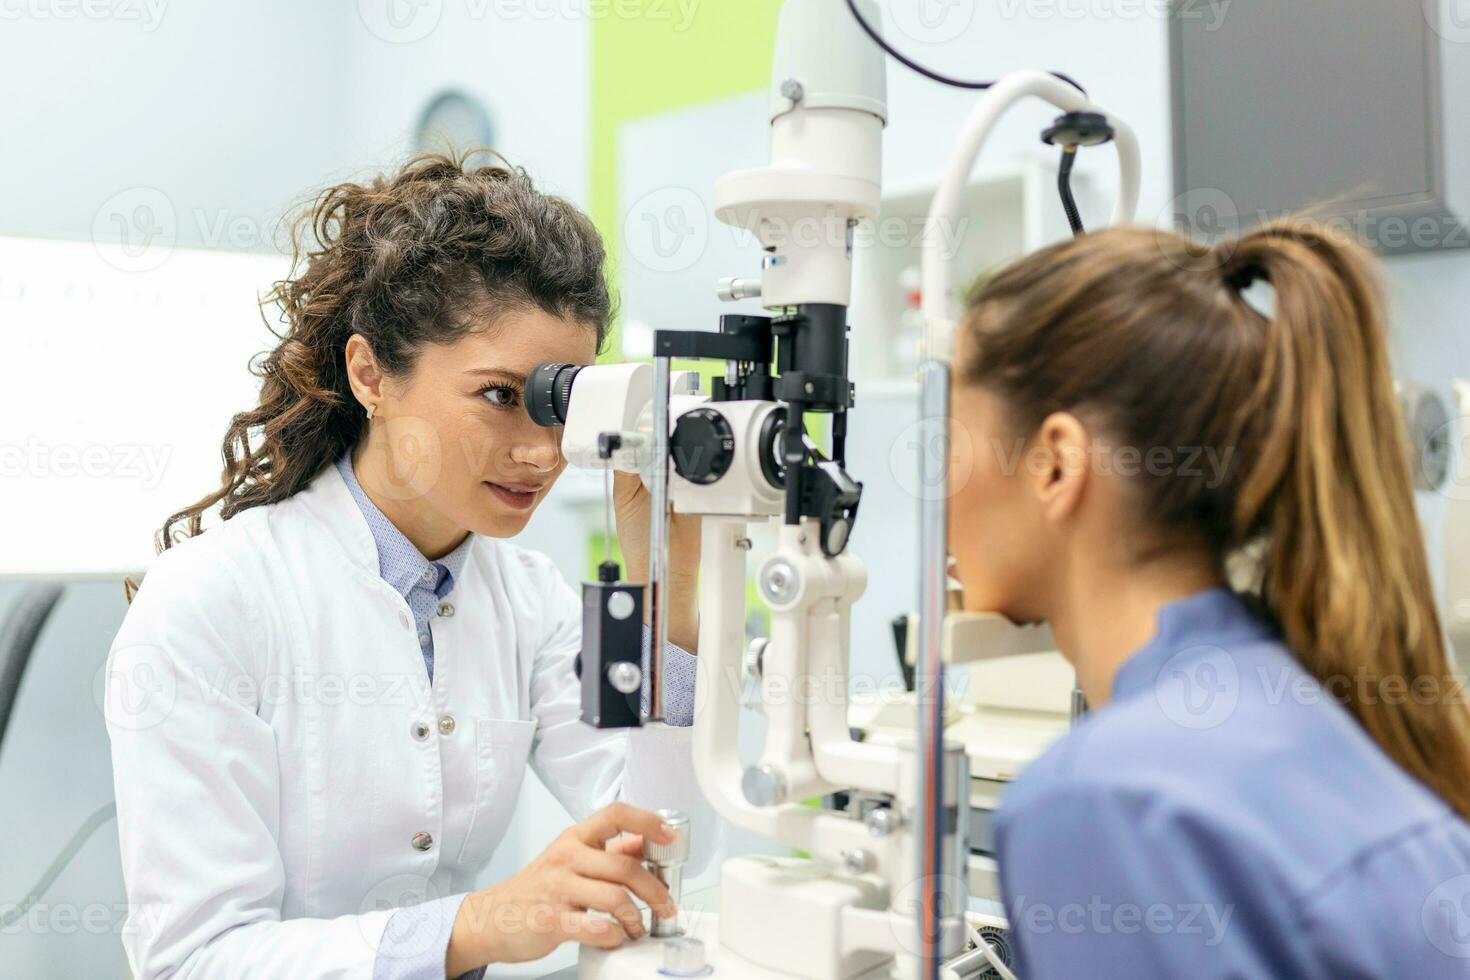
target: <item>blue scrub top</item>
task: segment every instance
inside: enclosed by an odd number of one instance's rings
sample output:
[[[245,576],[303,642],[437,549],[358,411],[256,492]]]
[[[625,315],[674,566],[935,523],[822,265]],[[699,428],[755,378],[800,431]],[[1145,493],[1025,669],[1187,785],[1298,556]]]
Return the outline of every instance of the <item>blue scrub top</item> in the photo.
[[[1155,637],[1119,668],[1109,704],[1092,713],[1024,772],[1004,797],[996,822],[996,847],[1021,980],[1272,978],[1470,978],[1470,829],[1441,800],[1389,759],[1341,706],[1289,653],[1278,631],[1244,599],[1221,587],[1164,606]],[[1376,688],[1384,697],[1427,698],[1432,692],[1387,680]],[[1461,697],[1438,677],[1434,698]]]

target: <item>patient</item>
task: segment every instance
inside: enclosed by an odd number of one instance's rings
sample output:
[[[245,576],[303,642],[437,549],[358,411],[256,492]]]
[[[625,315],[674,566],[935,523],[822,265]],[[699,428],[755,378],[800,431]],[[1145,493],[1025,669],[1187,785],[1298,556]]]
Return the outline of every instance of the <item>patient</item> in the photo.
[[[1075,667],[1092,711],[1012,785],[996,821],[1002,884],[1024,978],[1470,977],[1470,715],[1447,659],[1412,492],[1406,439],[1393,388],[1374,259],[1298,220],[1275,224],[1209,250],[1151,228],[1103,231],[1035,253],[988,280],[973,298],[957,339],[950,536],[968,607],[1051,624],[1060,649]]]

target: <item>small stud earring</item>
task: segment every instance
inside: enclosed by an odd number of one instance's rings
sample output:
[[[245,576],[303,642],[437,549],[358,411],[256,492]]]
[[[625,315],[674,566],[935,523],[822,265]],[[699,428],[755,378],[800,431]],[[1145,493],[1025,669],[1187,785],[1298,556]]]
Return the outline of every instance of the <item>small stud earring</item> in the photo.
[[[370,420],[373,418],[376,407],[376,403],[371,403],[366,408],[366,417]]]

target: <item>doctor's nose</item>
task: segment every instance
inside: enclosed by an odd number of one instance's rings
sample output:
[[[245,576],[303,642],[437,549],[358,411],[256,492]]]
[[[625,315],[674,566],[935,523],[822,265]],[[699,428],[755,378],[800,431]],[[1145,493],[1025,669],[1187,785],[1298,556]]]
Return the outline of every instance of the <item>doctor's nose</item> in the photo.
[[[528,431],[521,436],[511,450],[512,461],[519,465],[524,465],[548,472],[557,468],[562,462],[561,441],[561,427],[552,427],[530,426]]]

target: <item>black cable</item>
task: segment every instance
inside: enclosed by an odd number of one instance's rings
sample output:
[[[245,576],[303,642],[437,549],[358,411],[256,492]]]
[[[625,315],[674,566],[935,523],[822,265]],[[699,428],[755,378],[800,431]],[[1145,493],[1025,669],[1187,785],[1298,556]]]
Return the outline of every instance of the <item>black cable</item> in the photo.
[[[1084,234],[1083,223],[1070,186],[1070,179],[1077,152],[1077,144],[1063,145],[1061,162],[1059,167],[1058,186],[1064,210],[1073,234],[1078,237]]]
[[[995,81],[969,81],[954,78],[935,71],[917,63],[894,48],[868,23],[858,10],[854,0],[846,0],[848,8],[853,17],[868,37],[887,54],[911,70],[932,80],[949,86],[967,89],[980,90],[988,89],[994,85]],[[1086,95],[1086,89],[1070,77],[1060,72],[1051,71],[1050,74]]]

